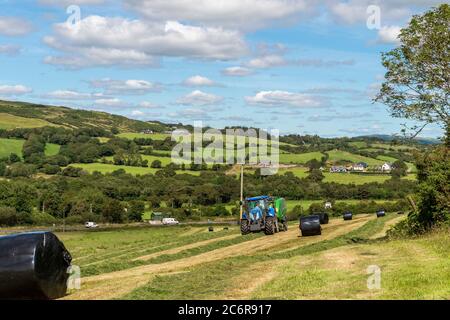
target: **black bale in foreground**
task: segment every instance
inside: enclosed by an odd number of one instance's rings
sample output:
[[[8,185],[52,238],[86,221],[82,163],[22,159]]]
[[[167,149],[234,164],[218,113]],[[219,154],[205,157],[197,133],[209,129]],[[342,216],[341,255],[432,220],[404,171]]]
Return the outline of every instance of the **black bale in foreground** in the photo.
[[[0,237],[0,299],[54,299],[59,298],[65,295],[67,290],[68,270],[72,259],[70,254],[66,249],[62,242],[52,233],[48,232],[34,232]]]
[[[310,236],[321,235],[321,230],[320,219],[319,215],[309,215],[311,216],[301,217],[300,219],[300,223],[299,227],[301,231],[302,236]]]

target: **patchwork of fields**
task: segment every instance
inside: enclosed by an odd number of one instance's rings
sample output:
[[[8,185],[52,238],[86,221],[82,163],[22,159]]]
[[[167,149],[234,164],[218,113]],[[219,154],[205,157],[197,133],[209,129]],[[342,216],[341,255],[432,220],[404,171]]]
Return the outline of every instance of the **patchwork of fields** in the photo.
[[[110,173],[119,169],[123,169],[128,173],[138,175],[149,174],[153,174],[158,170],[150,167],[153,161],[157,160],[161,161],[162,168],[171,163],[170,151],[160,150],[155,150],[156,155],[142,155],[143,159],[148,161],[149,168],[142,167],[118,166],[111,164],[98,163],[82,164],[71,164],[72,166],[81,168],[91,173],[95,171],[103,173]],[[312,152],[300,154],[294,154],[284,152],[280,154],[280,163],[298,165],[298,167],[285,168],[279,169],[279,174],[283,174],[286,172],[292,172],[296,177],[305,178],[309,174],[307,168],[299,166],[313,159],[319,160],[325,155],[319,152]],[[343,184],[361,184],[375,182],[382,183],[390,178],[389,174],[382,175],[335,173],[330,173],[326,171],[324,173],[325,178],[323,182],[333,182]],[[385,162],[394,162],[396,158],[385,156],[380,156],[376,159],[369,158],[337,150],[333,150],[328,152],[331,161],[340,161],[344,160],[356,162],[361,161],[367,162],[370,165],[381,164]],[[24,140],[10,139],[6,139],[0,138],[0,157],[8,157],[12,152],[21,156]],[[148,135],[136,133],[126,133],[119,135],[130,139],[136,137],[150,136],[154,139],[163,139],[169,135],[163,134],[156,134]],[[47,156],[57,155],[61,146],[47,143],[45,152]],[[178,170],[177,174],[184,173],[198,175],[200,171],[184,171]],[[415,174],[410,173],[405,179],[415,180]],[[406,163],[412,172],[416,169],[413,164]],[[105,159],[112,162],[113,157],[108,157]],[[247,172],[253,172],[255,169],[251,169]],[[161,152],[161,157],[156,154]],[[212,166],[208,165],[209,169]]]
[[[267,236],[260,234],[241,236],[237,226],[215,226],[215,232],[208,232],[207,226],[143,227],[132,229],[62,233],[58,234],[74,257],[73,263],[81,267],[82,281],[81,290],[72,291],[65,299],[255,299],[349,299],[362,298],[367,299],[450,298],[450,289],[447,285],[450,276],[447,272],[450,241],[448,233],[436,241],[436,236],[408,241],[381,241],[388,228],[405,217],[389,213],[386,217],[377,219],[374,215],[357,215],[351,222],[332,218],[329,225],[324,225],[322,235],[313,237],[299,237],[298,223],[291,223],[289,231]],[[368,290],[366,268],[372,264],[380,265],[383,273],[383,285],[381,290]],[[256,281],[248,282],[249,265],[252,272],[265,274]],[[435,280],[440,277],[441,281],[423,281],[429,277]],[[359,239],[360,244],[355,244],[354,239]],[[429,252],[426,260],[422,255]]]

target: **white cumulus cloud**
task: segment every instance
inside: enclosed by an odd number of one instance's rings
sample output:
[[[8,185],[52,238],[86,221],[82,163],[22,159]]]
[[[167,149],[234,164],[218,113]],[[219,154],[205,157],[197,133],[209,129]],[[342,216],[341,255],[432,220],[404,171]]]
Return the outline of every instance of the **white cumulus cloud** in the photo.
[[[247,76],[253,74],[253,72],[251,69],[243,67],[237,66],[233,67],[229,67],[223,70],[222,69],[222,74],[226,76],[241,77]]]
[[[214,81],[206,77],[200,76],[201,75],[198,75],[190,77],[189,78],[183,81],[183,85],[188,86],[196,87],[197,86],[213,86],[217,85]]]
[[[115,80],[108,78],[103,79],[90,81],[91,87],[104,90],[106,94],[121,94],[140,95],[145,94],[151,92],[159,92],[163,89],[160,84],[154,83],[148,81],[142,80]]]
[[[382,43],[393,44],[399,44],[400,42],[399,38],[398,37],[400,33],[401,29],[401,27],[397,26],[383,26],[378,32],[378,41]]]
[[[56,90],[43,95],[43,97],[48,99],[67,100],[84,100],[97,99],[103,96],[99,93],[84,93],[72,90]]]
[[[94,66],[153,66],[158,64],[160,57],[181,57],[197,59],[222,60],[234,59],[246,54],[248,50],[241,32],[226,30],[222,28],[190,26],[174,21],[168,21],[164,23],[146,22],[138,20],[132,20],[119,17],[115,18],[98,16],[88,16],[80,21],[77,28],[65,23],[61,23],[53,25],[53,34],[44,38],[44,42],[49,46],[61,52],[60,56],[49,56],[45,58],[45,63],[62,65],[75,68]]]
[[[254,68],[267,68],[286,65],[288,63],[283,56],[279,55],[268,55],[266,56],[258,57],[251,60],[247,63],[246,64],[247,67]]]
[[[269,106],[275,107],[282,106],[286,106],[298,108],[316,108],[325,106],[323,98],[316,97],[311,95],[300,93],[294,93],[286,91],[259,91],[255,96],[251,96],[245,97],[245,101],[250,105]]]
[[[191,105],[200,106],[213,105],[218,103],[222,101],[223,99],[222,97],[200,91],[201,90],[196,90],[177,100],[177,103],[185,105]]]
[[[296,22],[300,16],[310,12],[315,6],[311,5],[310,1],[302,0],[191,0],[125,0],[125,5],[138,13],[149,21],[168,20],[187,21],[191,23],[209,26],[218,26],[230,29],[249,30],[255,30],[267,26],[272,23],[285,23],[289,21]]]
[[[33,90],[30,88],[23,85],[0,85],[0,95],[9,96],[14,96],[27,94],[32,92]]]

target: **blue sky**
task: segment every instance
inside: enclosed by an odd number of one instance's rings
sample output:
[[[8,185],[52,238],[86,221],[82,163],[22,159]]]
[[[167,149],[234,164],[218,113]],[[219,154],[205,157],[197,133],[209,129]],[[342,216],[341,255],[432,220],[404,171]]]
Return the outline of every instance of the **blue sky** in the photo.
[[[399,133],[404,120],[391,118],[383,105],[372,103],[372,99],[383,79],[384,70],[380,63],[380,53],[396,46],[398,30],[406,25],[412,14],[421,13],[440,2],[428,0],[405,1],[401,0],[328,0],[324,1],[288,0],[56,0],[18,1],[0,0],[0,99],[26,101],[105,111],[143,120],[191,123],[199,119],[211,126],[241,125],[280,129],[281,133],[318,134],[325,137]],[[380,25],[373,30],[366,27],[372,11],[366,12],[371,4],[380,9]],[[80,8],[80,19],[67,20],[73,16],[65,11],[71,4]],[[428,127],[421,136],[436,137],[443,133],[438,127]]]

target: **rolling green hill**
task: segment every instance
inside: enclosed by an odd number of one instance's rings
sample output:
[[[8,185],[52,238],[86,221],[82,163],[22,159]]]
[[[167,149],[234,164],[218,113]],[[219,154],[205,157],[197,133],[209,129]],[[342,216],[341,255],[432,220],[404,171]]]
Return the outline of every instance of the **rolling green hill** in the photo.
[[[109,130],[115,127],[122,132],[132,131],[137,132],[148,129],[160,132],[165,130],[169,130],[169,127],[159,122],[154,122],[150,123],[136,120],[129,119],[125,117],[96,111],[78,110],[65,107],[60,107],[20,102],[13,102],[0,100],[0,129],[24,128],[28,128],[48,126],[59,126],[67,128],[94,127]]]

